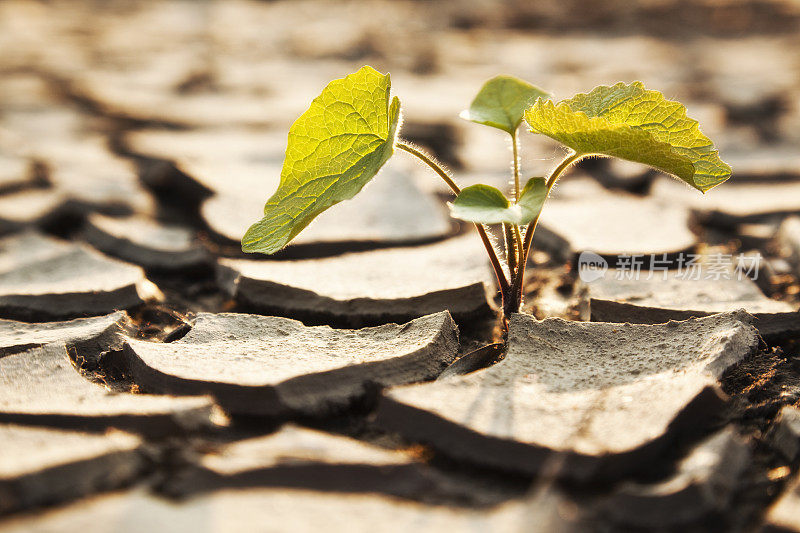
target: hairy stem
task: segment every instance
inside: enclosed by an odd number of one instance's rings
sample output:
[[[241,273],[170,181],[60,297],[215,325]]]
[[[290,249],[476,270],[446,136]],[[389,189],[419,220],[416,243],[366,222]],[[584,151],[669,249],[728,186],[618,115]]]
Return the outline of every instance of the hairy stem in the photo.
[[[547,180],[548,194],[557,180],[569,166],[581,159],[586,154],[579,154],[572,152],[553,170]]]
[[[515,129],[515,132],[511,135],[512,139],[513,166],[514,184],[514,194],[515,202],[519,202],[520,192],[520,170],[518,150],[518,142],[517,133]]]
[[[511,136],[512,138],[513,167],[515,202],[519,202],[520,192],[520,168],[518,138],[516,129]],[[516,266],[523,265],[520,255],[522,251],[522,240],[518,224],[513,226],[514,248],[515,252],[513,258],[513,262]],[[512,283],[515,276],[516,268],[510,268]],[[512,254],[509,253],[509,266],[512,262]],[[510,242],[511,239],[506,240]]]
[[[503,299],[508,303],[503,313],[512,312],[517,312],[521,303],[524,281],[524,273],[527,262],[528,255],[532,244],[534,232],[539,220],[539,215],[529,223],[526,229],[519,259],[519,267],[516,275],[512,281],[509,297]],[[558,179],[568,167],[583,157],[583,154],[578,154],[571,152],[552,172],[546,181],[548,194]]]
[[[504,223],[503,226],[504,233],[506,254],[510,275],[513,281],[517,268],[517,261],[519,252],[519,248],[514,234],[514,225]]]
[[[506,256],[509,268],[511,283],[510,289],[502,294],[503,316],[503,328],[506,332],[508,328],[508,309],[519,308],[519,305],[515,305],[513,288],[515,280],[524,274],[524,263],[522,259],[522,249],[523,243],[518,225],[503,224]],[[519,148],[517,129],[511,133],[512,149],[512,169],[514,184],[514,204],[518,203],[520,198],[520,171]]]
[[[502,295],[507,294],[510,288],[510,285],[504,271],[497,254],[485,229],[482,224],[474,224],[477,230],[487,252],[498,282]],[[457,196],[461,191],[445,169],[436,163],[435,160],[416,148],[402,141],[397,141],[395,146],[415,156],[425,163],[441,177],[448,185]]]
[[[519,226],[517,225],[513,225],[514,232],[514,236],[516,245],[517,257],[517,265],[525,265],[521,261],[521,257],[523,242]]]
[[[450,176],[448,172],[435,162],[433,158],[427,155],[413,146],[398,140],[395,145],[396,147],[409,153],[415,156],[424,162],[442,178],[457,196],[461,191],[460,189]]]

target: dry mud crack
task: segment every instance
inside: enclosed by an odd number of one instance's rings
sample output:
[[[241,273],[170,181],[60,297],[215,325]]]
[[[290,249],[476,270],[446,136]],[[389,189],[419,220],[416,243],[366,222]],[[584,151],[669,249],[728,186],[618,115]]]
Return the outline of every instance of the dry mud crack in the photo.
[[[324,326],[309,327],[290,319],[239,314],[200,314],[188,335],[173,343],[155,343],[126,338],[122,353],[124,369],[144,391],[173,394],[212,394],[229,413],[237,415],[281,417],[291,414],[318,417],[344,411],[350,406],[364,401],[379,388],[433,379],[456,357],[458,346],[458,329],[447,311],[417,319],[403,325],[391,324],[358,330],[339,330]]]
[[[377,423],[416,442],[423,442],[455,458],[490,467],[539,475],[557,453],[564,456],[558,476],[581,482],[615,479],[643,468],[675,440],[704,430],[722,410],[725,402],[717,382],[724,371],[758,349],[758,335],[747,313],[738,312],[652,326],[627,324],[575,323],[552,318],[540,322],[526,315],[513,315],[509,328],[508,350],[505,359],[488,369],[427,384],[395,388],[384,396],[377,410]]]
[[[116,389],[103,375],[82,374],[76,365],[82,363],[97,370],[102,353],[121,348],[121,313],[98,318],[82,319],[60,323],[50,323],[45,326],[5,321],[0,322],[2,348],[0,364],[0,422],[97,430],[118,428],[159,438],[211,426],[212,401],[204,397],[176,397],[135,394]],[[27,343],[20,344],[20,335],[24,333]]]
[[[0,422],[0,531],[473,531],[665,531],[698,532],[800,531],[800,318],[800,114],[799,110],[800,10],[789,0],[622,2],[410,2],[378,0],[335,7],[323,2],[90,2],[9,0],[0,4]],[[503,340],[496,319],[495,282],[478,238],[446,215],[451,191],[426,168],[398,154],[356,199],[333,206],[276,257],[243,256],[238,240],[278,184],[290,124],[328,81],[367,63],[388,72],[402,101],[407,138],[451,164],[460,187],[487,182],[508,192],[510,148],[498,133],[457,119],[486,76],[509,72],[564,97],[603,82],[638,79],[685,103],[734,170],[732,180],[702,196],[649,168],[610,160],[588,159],[557,184],[537,232],[525,307],[542,319],[515,317],[507,348],[480,348]],[[702,279],[695,284],[678,278],[681,256],[710,255],[763,257],[756,281]],[[560,155],[546,139],[520,131],[522,177],[546,175]],[[576,262],[585,250],[609,261],[605,279],[583,284]],[[637,283],[617,278],[618,260],[637,255],[645,262]],[[669,281],[645,280],[648,266],[662,257],[669,265]]]

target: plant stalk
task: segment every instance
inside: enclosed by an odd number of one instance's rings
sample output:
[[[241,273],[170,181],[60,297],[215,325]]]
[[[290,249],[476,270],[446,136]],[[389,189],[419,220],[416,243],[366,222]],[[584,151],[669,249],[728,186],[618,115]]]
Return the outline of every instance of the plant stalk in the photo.
[[[514,226],[510,224],[504,223],[503,226],[505,242],[506,256],[510,275],[513,281],[518,267],[519,247],[515,238]]]
[[[519,202],[520,192],[520,170],[518,150],[518,144],[517,131],[516,129],[512,135],[511,134],[512,140],[513,163],[514,185],[514,194],[515,202]]]
[[[524,238],[519,258],[519,265],[516,274],[512,280],[512,284],[509,294],[503,297],[505,320],[512,313],[519,312],[521,304],[524,282],[524,273],[535,230],[540,216],[540,214],[530,222],[525,231]],[[568,167],[583,157],[585,155],[572,152],[552,171],[546,182],[548,195],[558,179]]]
[[[511,135],[512,139],[513,167],[515,203],[519,201],[520,195],[520,166],[517,130]],[[507,248],[509,266],[513,262],[517,267],[523,264],[520,256],[523,244],[518,225],[513,225],[514,248],[513,261],[511,251]],[[512,280],[515,276],[516,268],[510,268]],[[510,243],[510,238],[506,240]]]
[[[522,249],[523,242],[519,226],[515,224],[513,227],[516,246],[517,256],[517,265],[522,264],[520,256]]]
[[[475,226],[487,252],[498,282],[502,295],[507,294],[511,287],[503,269],[496,251],[493,246],[483,225],[475,223]],[[394,146],[413,155],[425,163],[442,178],[456,195],[460,194],[460,189],[447,172],[430,157],[414,147],[404,142],[398,140]]]
[[[424,162],[442,178],[456,195],[460,194],[461,190],[460,189],[447,172],[430,157],[423,152],[417,149],[413,146],[399,140],[395,144],[396,147],[409,153],[415,156]]]

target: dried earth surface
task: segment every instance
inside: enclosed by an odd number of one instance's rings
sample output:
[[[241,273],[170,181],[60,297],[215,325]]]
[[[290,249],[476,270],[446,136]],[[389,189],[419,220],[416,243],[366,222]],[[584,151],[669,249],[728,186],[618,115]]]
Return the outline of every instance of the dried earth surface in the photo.
[[[173,531],[654,531],[697,532],[800,531],[800,8],[791,0],[644,1],[455,2],[282,0],[97,2],[8,0],[0,3],[0,442],[0,532]],[[323,214],[275,257],[244,255],[237,243],[278,183],[289,127],[327,83],[367,63],[389,73],[403,107],[403,135],[449,166],[461,187],[481,182],[508,188],[511,150],[502,133],[458,119],[484,80],[499,73],[515,74],[563,98],[599,85],[638,79],[685,104],[734,170],[731,181],[702,195],[647,167],[603,159],[584,160],[559,182],[544,212],[530,261],[524,314],[513,315],[506,340],[498,326],[496,282],[473,228],[447,218],[448,187],[425,167],[399,152],[360,196]],[[544,176],[564,155],[551,141],[521,132],[522,175]]]

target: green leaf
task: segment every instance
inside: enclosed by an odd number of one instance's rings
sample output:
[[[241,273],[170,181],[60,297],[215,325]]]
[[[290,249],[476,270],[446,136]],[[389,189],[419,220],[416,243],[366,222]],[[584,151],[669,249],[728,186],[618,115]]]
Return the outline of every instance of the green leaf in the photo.
[[[526,225],[538,216],[546,199],[548,190],[545,179],[540,177],[530,178],[522,190],[518,203],[511,205],[501,191],[494,187],[482,184],[470,186],[463,189],[450,206],[452,217],[475,223],[488,224],[508,223],[515,225]]]
[[[469,109],[461,113],[461,117],[467,120],[501,129],[513,135],[522,121],[524,111],[538,98],[548,98],[549,94],[526,82],[510,76],[496,76],[485,83],[471,104]]]
[[[562,143],[581,155],[605,155],[642,163],[676,176],[703,193],[728,179],[732,169],[719,158],[718,152],[709,138],[702,134],[696,121],[686,116],[686,109],[681,103],[667,100],[660,92],[645,89],[640,81],[628,85],[621,83],[612,86],[599,86],[587,94],[581,94],[555,105],[552,101],[540,99],[524,114],[532,132],[546,135]]]
[[[288,144],[278,189],[266,203],[262,220],[251,226],[242,239],[242,251],[272,254],[285,246],[318,215],[333,205],[356,195],[393,154],[400,112],[400,103],[396,96],[390,103],[390,76],[381,74],[369,66],[364,66],[358,71],[343,78],[332,81],[289,129]]]

